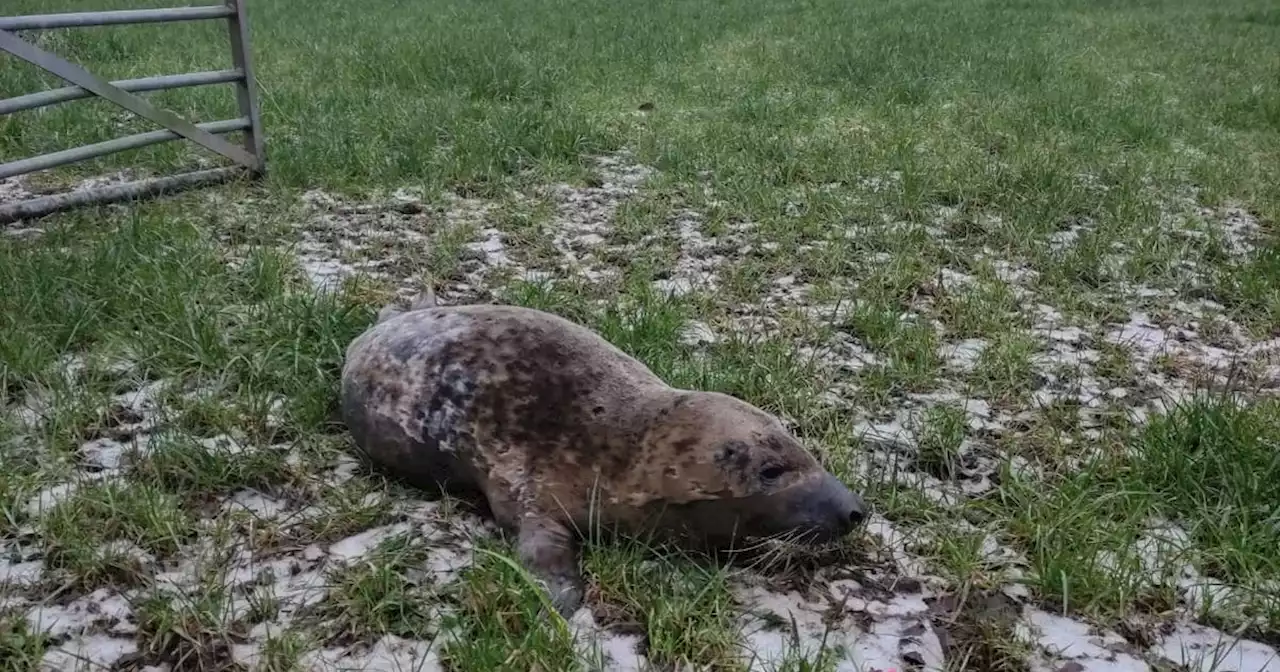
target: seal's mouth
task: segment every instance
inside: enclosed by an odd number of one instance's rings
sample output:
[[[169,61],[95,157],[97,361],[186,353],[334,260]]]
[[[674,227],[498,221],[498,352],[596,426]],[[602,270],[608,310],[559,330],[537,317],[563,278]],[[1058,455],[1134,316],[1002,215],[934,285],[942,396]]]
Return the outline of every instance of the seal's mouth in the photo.
[[[766,543],[793,546],[816,547],[833,544],[860,527],[866,519],[867,508],[863,500],[832,475],[825,475],[781,491],[749,497],[697,501],[671,508],[663,507],[658,519],[681,528],[715,546]]]
[[[800,529],[796,542],[809,546],[823,546],[832,544],[842,539],[855,530],[857,526],[841,525],[820,525]]]

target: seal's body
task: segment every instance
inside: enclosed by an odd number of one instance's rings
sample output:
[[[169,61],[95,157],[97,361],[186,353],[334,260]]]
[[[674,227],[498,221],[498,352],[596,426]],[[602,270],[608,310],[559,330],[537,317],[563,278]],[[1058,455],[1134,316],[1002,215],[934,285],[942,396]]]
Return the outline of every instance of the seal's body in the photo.
[[[503,305],[438,306],[431,299],[419,301],[406,312],[384,309],[377,323],[348,345],[341,383],[342,415],[357,445],[375,464],[415,485],[481,494],[499,525],[517,536],[520,561],[549,586],[556,609],[567,614],[579,606],[582,594],[575,532],[603,527],[720,549],[743,538],[788,535],[802,541],[829,541],[850,531],[865,516],[864,502],[830,474],[771,415],[728,395],[671,388],[644,365],[586,328],[543,311]]]

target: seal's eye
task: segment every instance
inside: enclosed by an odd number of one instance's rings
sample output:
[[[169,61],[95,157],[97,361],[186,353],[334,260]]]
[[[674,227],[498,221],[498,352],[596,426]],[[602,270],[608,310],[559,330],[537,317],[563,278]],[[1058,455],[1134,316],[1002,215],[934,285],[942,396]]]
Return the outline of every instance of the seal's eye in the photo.
[[[770,482],[774,481],[781,477],[785,472],[785,468],[776,465],[764,468],[760,473],[760,477],[763,481]]]

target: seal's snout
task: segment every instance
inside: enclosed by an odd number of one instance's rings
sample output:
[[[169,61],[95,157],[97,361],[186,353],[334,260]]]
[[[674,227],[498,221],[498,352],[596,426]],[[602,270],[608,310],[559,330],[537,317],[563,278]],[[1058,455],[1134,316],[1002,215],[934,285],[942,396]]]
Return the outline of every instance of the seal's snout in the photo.
[[[867,515],[866,504],[860,496],[853,492],[834,476],[828,473],[824,476],[820,489],[819,506],[824,509],[828,527],[838,536],[842,536],[854,530],[862,524]]]

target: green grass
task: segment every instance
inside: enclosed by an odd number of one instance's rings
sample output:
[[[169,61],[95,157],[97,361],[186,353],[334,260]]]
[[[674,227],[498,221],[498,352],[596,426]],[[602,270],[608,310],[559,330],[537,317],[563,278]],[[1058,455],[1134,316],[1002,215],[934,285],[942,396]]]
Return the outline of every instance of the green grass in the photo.
[[[464,571],[456,598],[461,611],[455,628],[458,635],[444,646],[444,658],[453,670],[486,670],[509,665],[522,669],[585,669],[578,658],[573,637],[564,623],[546,610],[547,602],[532,590],[531,576],[518,565],[503,558],[511,555],[510,549],[486,549],[490,553],[479,553],[474,564]]]
[[[1280,571],[1274,492],[1280,468],[1275,444],[1277,408],[1270,400],[1248,408],[1212,399],[1186,405],[1144,427],[1124,450],[1087,463],[1079,472],[1064,476],[1046,497],[1043,484],[1016,480],[1008,492],[1014,533],[1026,539],[1041,589],[1054,598],[1079,607],[1127,611],[1138,601],[1171,602],[1170,585],[1152,584],[1153,572],[1176,574],[1185,563],[1195,567],[1205,577],[1253,593],[1247,613],[1236,617],[1250,619],[1261,632],[1274,625],[1280,606],[1267,586]],[[1173,521],[1186,532],[1186,542],[1147,527],[1157,520]],[[1160,553],[1143,551],[1138,539],[1153,536],[1165,540]],[[1104,553],[1119,554],[1113,561],[1103,557]]]
[[[7,672],[16,672],[37,666],[47,646],[46,638],[30,631],[26,621],[22,619],[8,618],[0,620],[0,653],[3,653],[3,669]]]
[[[40,520],[46,561],[53,567],[65,570],[79,583],[90,588],[103,581],[122,580],[128,583],[134,574],[146,571],[140,566],[150,562],[145,553],[163,558],[171,556],[194,535],[189,513],[180,507],[176,498],[155,488],[142,485],[131,487],[110,484],[101,486],[88,486],[78,491],[67,501],[58,504]],[[112,546],[110,542],[124,542],[124,547]],[[144,555],[141,559],[135,554],[140,551]]]
[[[1193,179],[1216,192],[1274,200],[1276,192],[1269,175],[1278,105],[1265,83],[1275,74],[1273,9],[1258,1],[1206,6],[1183,2],[1118,8],[1083,1],[1028,4],[907,2],[880,4],[816,1],[800,5],[665,0],[636,13],[583,0],[561,0],[532,15],[519,3],[376,4],[356,13],[339,4],[321,4],[300,15],[284,2],[254,3],[250,12],[274,175],[289,185],[494,184],[526,168],[562,170],[584,153],[637,144],[644,158],[687,178],[713,164],[730,203],[758,214],[779,190],[902,172],[902,188],[887,190],[906,214],[940,203],[1001,209],[1005,224],[982,238],[1002,239],[1053,226],[1068,216],[1122,216],[1145,174]],[[117,77],[217,67],[226,62],[224,33],[215,25],[189,24],[49,32],[50,47]],[[119,117],[110,106],[87,103],[46,114],[38,125],[20,118],[4,126],[5,153],[44,149],[108,132],[100,122]],[[165,93],[164,103],[207,119],[226,118],[235,110],[229,90]],[[6,61],[5,90],[33,90],[48,80]],[[1091,173],[1111,190],[1099,196],[1074,179],[1077,172]],[[30,0],[18,0],[13,13],[50,9]],[[653,114],[633,114],[645,102],[654,103]],[[803,218],[824,216],[823,207],[810,207]],[[1174,152],[1175,140],[1201,152]],[[82,3],[64,2],[57,9],[89,8]],[[138,6],[121,0],[91,7]]]
[[[241,449],[234,448],[234,443],[216,443],[211,446],[188,436],[171,437],[161,434],[152,440],[151,453],[146,460],[140,462],[131,474],[139,482],[154,484],[178,495],[204,497],[229,494],[241,488],[266,489],[289,479],[288,469],[278,449],[251,446]]]
[[[153,596],[144,599],[135,607],[138,620],[140,649],[148,659],[163,661],[173,666],[188,669],[224,669],[231,665],[232,654],[231,647],[237,636],[243,636],[242,623],[228,623],[231,595],[212,582],[205,582],[191,597]]]
[[[596,547],[589,550],[584,563],[602,602],[613,606],[610,616],[631,627],[639,627],[647,638],[647,655],[652,664],[677,668],[692,666],[708,666],[714,669],[739,669],[735,656],[738,636],[733,620],[733,604],[729,589],[729,572],[724,568],[712,568],[676,556],[653,561],[651,550],[637,543]]]
[[[980,354],[975,365],[972,377],[976,393],[993,401],[1010,403],[1015,405],[1026,400],[1029,394],[1037,385],[1038,379],[1032,360],[1038,346],[1033,339],[1019,333],[1006,331],[998,335]]]
[[[637,8],[585,0],[399,3],[310,3],[304,12],[281,0],[253,0],[249,8],[269,163],[268,179],[154,202],[67,213],[39,222],[40,237],[0,237],[0,402],[11,410],[32,400],[38,428],[0,412],[0,541],[34,543],[52,572],[29,595],[152,587],[158,568],[123,550],[125,541],[164,563],[185,555],[195,542],[242,536],[261,558],[317,547],[405,519],[415,494],[368,471],[341,466],[348,438],[333,421],[342,351],[396,287],[426,273],[441,283],[470,282],[476,255],[465,248],[488,226],[501,229],[511,259],[558,276],[549,284],[494,274],[474,289],[583,322],[677,386],[730,392],[782,416],[826,464],[861,488],[880,515],[925,539],[911,547],[962,596],[994,594],[1005,578],[982,554],[987,533],[1027,557],[1034,600],[1105,626],[1175,608],[1178,590],[1153,580],[1136,547],[1153,520],[1167,520],[1187,535],[1182,561],[1245,597],[1233,617],[1209,609],[1201,619],[1262,637],[1280,627],[1275,404],[1190,406],[1139,428],[1127,413],[1198,367],[1173,355],[1142,363],[1138,350],[1101,339],[1140,308],[1159,321],[1199,331],[1193,340],[1230,345],[1237,325],[1252,339],[1274,338],[1279,313],[1280,13],[1265,0],[1114,2],[1059,0],[1036,2],[660,0]],[[314,620],[271,636],[262,654],[269,669],[285,669],[325,642],[372,644],[388,634],[424,639],[442,623],[457,630],[436,652],[456,669],[566,669],[579,655],[512,566],[483,553],[451,588],[414,584],[423,549],[390,543],[335,576]],[[738,669],[729,572],[636,547],[603,545],[585,558],[597,611],[642,634],[647,657],[659,666]],[[228,67],[225,28],[209,23],[48,31],[23,35],[111,79]],[[566,279],[553,240],[566,218],[548,185],[601,186],[603,174],[587,157],[620,152],[659,171],[614,210],[604,244],[585,260],[621,271],[611,281]],[[217,668],[250,625],[227,616],[233,596],[208,579],[185,603],[142,602],[138,643],[147,661]],[[0,161],[152,129],[102,101],[86,100],[0,118]],[[137,462],[41,515],[27,515],[25,502],[80,468],[85,441],[118,438],[133,419],[118,395],[158,381],[154,429]],[[952,669],[1017,669],[1010,623],[964,602],[950,651]],[[311,229],[337,258],[387,262],[392,278],[356,280],[334,295],[314,295],[291,249]],[[118,168],[160,172],[195,166],[203,152],[172,142],[33,177],[28,186],[51,189]],[[677,233],[687,210],[722,257],[715,288],[672,298],[652,288],[688,256]],[[356,223],[299,206],[301,192],[317,188],[348,199],[402,189],[421,189],[421,214],[381,213]],[[915,454],[872,459],[853,433],[860,421],[885,422],[906,409],[916,413]],[[237,115],[229,86],[145,94],[161,105],[203,121]],[[975,464],[1002,464],[987,489],[943,500],[918,488],[903,470],[930,473],[954,490]],[[221,514],[224,497],[250,489],[307,514],[279,521]],[[48,643],[0,610],[0,660],[35,660]],[[141,0],[9,0],[6,15],[162,5]],[[1233,257],[1214,209],[1241,206],[1259,226],[1251,250]],[[0,57],[0,89],[7,96],[63,84],[16,59]],[[1041,303],[1087,335],[1079,345],[1057,345],[1032,332]],[[874,365],[842,368],[822,358],[837,337],[874,355]],[[969,371],[946,369],[945,346],[972,338],[987,344]],[[1002,430],[975,429],[952,396],[986,400]],[[448,191],[491,207],[486,216],[451,220]],[[343,247],[363,225],[421,233]],[[1097,355],[1066,366],[1040,361],[1052,346]],[[695,320],[718,336],[695,349],[680,339]],[[1194,317],[1176,304],[1202,298],[1223,306]],[[1000,278],[1004,261],[1035,272],[1009,283]],[[264,593],[252,619],[270,620],[275,598]],[[1256,354],[1248,384],[1265,380],[1267,362]],[[782,669],[818,669],[831,661],[787,660]],[[746,328],[746,318],[771,318],[766,331]],[[1045,390],[1059,395],[1042,409],[1031,404]],[[605,209],[575,213],[596,225]]]
[[[967,429],[966,415],[964,409],[955,407],[938,406],[929,410],[923,419],[924,426],[920,432],[919,451],[917,462],[919,469],[945,479],[955,478],[961,466],[961,455],[960,451]]]
[[[364,640],[371,642],[386,634],[412,639],[431,640],[438,617],[433,613],[431,588],[409,578],[407,572],[426,560],[424,547],[405,537],[394,537],[383,542],[369,554],[369,562],[338,568],[329,579],[335,587],[331,597],[316,615],[339,643]]]

